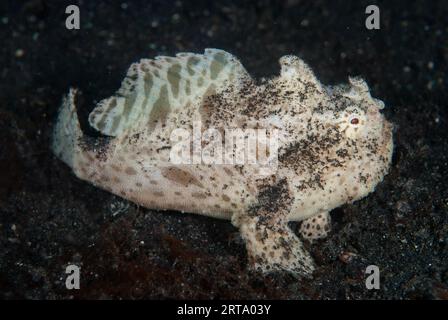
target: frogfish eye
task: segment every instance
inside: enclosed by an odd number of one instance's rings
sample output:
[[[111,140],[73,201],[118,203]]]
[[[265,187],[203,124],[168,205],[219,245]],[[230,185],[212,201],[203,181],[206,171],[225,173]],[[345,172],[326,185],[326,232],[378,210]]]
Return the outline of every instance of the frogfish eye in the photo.
[[[350,122],[351,124],[356,125],[359,123],[359,119],[355,117],[351,119]]]

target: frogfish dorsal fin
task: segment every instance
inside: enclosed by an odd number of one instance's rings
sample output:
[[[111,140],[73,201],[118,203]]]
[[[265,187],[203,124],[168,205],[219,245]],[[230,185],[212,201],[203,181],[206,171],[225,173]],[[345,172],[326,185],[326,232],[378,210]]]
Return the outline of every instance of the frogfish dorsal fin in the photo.
[[[237,58],[223,50],[213,49],[206,49],[204,54],[180,53],[173,57],[158,56],[154,60],[144,59],[131,65],[123,82],[120,89],[114,95],[99,102],[89,116],[89,124],[103,134],[110,136],[117,136],[129,129],[146,124],[152,121],[162,120],[167,114],[185,106],[189,103],[193,103],[198,99],[202,99],[211,87],[217,92],[223,90],[231,84],[250,78],[248,74]]]

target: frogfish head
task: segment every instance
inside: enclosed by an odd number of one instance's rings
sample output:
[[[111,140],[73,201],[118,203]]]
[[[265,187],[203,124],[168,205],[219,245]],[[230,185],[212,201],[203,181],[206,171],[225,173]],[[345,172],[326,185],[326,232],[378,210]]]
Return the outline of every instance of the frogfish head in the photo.
[[[322,112],[318,107],[313,113],[312,119],[319,125],[313,126],[317,135],[321,136],[320,140],[322,148],[320,152],[321,168],[328,168],[326,180],[331,181],[331,186],[346,190],[347,196],[345,200],[351,202],[359,199],[371,192],[387,173],[391,164],[393,148],[393,126],[380,111],[384,108],[384,103],[370,96],[369,89],[365,81],[359,78],[349,78],[349,84],[326,88],[327,98],[323,103],[327,106]]]

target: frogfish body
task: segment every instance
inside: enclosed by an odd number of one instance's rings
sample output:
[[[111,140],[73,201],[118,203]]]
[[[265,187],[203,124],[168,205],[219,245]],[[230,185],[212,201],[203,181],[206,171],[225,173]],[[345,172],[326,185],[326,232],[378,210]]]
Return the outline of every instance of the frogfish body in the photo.
[[[380,100],[371,97],[367,84],[360,78],[349,78],[349,84],[328,87],[321,84],[307,64],[295,56],[284,56],[279,60],[281,71],[279,76],[255,81],[234,56],[222,50],[206,49],[204,54],[180,53],[173,57],[162,56],[132,64],[120,88],[113,96],[100,101],[89,115],[89,124],[104,136],[95,139],[82,133],[78,120],[76,106],[77,90],[72,88],[62,103],[54,130],[52,145],[53,152],[72,169],[76,176],[110,192],[147,208],[194,213],[229,220],[238,228],[247,248],[250,267],[265,272],[284,270],[303,276],[310,275],[314,269],[313,260],[305,250],[301,240],[288,226],[288,221],[302,221],[300,232],[303,239],[315,240],[326,236],[330,229],[330,210],[362,198],[371,192],[387,173],[391,162],[393,147],[392,126],[379,111],[385,106]]]

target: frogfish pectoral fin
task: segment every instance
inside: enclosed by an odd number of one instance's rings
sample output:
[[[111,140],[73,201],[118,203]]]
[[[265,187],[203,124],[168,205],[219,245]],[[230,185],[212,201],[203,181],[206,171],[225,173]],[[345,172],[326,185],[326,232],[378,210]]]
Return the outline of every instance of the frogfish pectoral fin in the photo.
[[[235,215],[232,219],[232,223],[239,228],[241,235],[245,242],[248,254],[249,264],[251,268],[264,273],[278,271],[287,271],[299,276],[310,276],[314,270],[314,264],[312,259],[309,254],[305,250],[301,241],[288,226],[286,219],[263,219],[263,212],[257,212],[257,216],[241,215]]]

